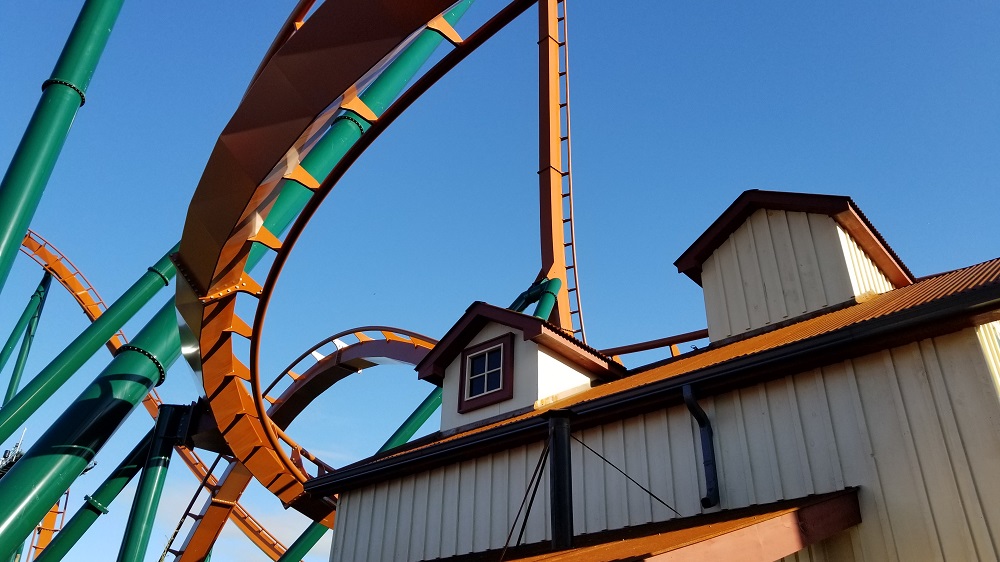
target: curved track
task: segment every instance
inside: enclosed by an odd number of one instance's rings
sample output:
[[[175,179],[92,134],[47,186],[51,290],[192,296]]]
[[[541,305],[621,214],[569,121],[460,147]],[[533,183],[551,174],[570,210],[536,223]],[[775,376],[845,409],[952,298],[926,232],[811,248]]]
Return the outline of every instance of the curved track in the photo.
[[[38,264],[63,286],[74,298],[90,321],[96,320],[107,308],[100,295],[75,264],[51,243],[35,232],[29,229],[21,244],[21,251]],[[227,516],[259,547],[275,561],[285,551],[285,547],[269,532],[242,506],[234,502]],[[175,450],[194,475],[199,479],[206,490],[212,493],[219,480],[210,474],[210,470],[194,450],[179,444]],[[146,411],[155,419],[162,401],[154,388],[142,401]],[[105,344],[113,355],[128,341],[123,332],[119,331]]]
[[[217,425],[239,461],[283,503],[328,526],[333,524],[335,504],[331,499],[310,497],[304,493],[304,482],[330,468],[297,447],[270,415],[266,390],[262,387],[257,367],[260,335],[270,296],[293,244],[320,203],[352,163],[399,114],[449,70],[535,2],[515,0],[462,42],[438,14],[449,2],[437,0],[373,3],[328,0],[267,60],[217,144],[189,208],[179,255],[177,308],[189,333],[185,338],[198,352],[187,358],[200,373]],[[325,126],[345,107],[363,117],[366,107],[357,108],[357,90],[411,37],[426,28],[449,37],[456,46],[379,117],[365,118],[372,124],[321,184],[301,167],[301,161]],[[313,195],[283,241],[262,226],[278,194],[279,181],[289,177],[313,190]],[[247,273],[249,253],[255,242],[277,252],[263,286]],[[234,351],[233,336],[251,339],[249,363],[242,361]],[[249,298],[256,311],[252,324],[236,315],[236,304]],[[275,96],[289,104],[274,117]],[[306,471],[303,459],[310,461],[317,474]]]
[[[265,399],[270,405],[267,412],[273,422],[283,430],[317,397],[339,381],[362,370],[387,362],[415,365],[428,353],[436,341],[406,330],[377,326],[351,329],[331,336],[318,343],[297,358],[265,390]],[[251,480],[251,474],[238,463],[233,463],[224,475],[220,477],[214,497],[221,500],[209,502],[198,516],[178,557],[179,562],[202,560],[209,552],[234,506],[227,498],[239,498]],[[297,467],[306,473],[305,461],[314,463],[315,471],[323,473],[332,469],[289,439],[285,444]]]

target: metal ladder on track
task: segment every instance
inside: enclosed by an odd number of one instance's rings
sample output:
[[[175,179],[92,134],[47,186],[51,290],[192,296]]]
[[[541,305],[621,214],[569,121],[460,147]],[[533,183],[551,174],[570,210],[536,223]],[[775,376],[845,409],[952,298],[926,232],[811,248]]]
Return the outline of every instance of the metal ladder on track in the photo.
[[[559,65],[558,69],[559,81],[560,139],[561,163],[562,219],[564,231],[564,250],[567,275],[567,289],[570,305],[573,335],[585,343],[586,339],[581,305],[575,244],[575,232],[573,218],[573,208],[572,155],[570,137],[570,100],[566,0],[556,0],[556,11],[558,35],[557,39]]]

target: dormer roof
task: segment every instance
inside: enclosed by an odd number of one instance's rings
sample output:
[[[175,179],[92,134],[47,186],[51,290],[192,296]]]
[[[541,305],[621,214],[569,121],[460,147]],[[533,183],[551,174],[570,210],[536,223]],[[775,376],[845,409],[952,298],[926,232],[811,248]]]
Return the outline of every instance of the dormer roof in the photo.
[[[587,372],[596,380],[604,382],[621,378],[626,370],[622,365],[567,334],[557,327],[539,318],[477,301],[470,306],[459,320],[441,339],[438,343],[416,366],[419,378],[441,387],[446,368],[487,324],[491,322],[507,326],[521,332],[525,341],[533,341]]]
[[[914,283],[913,275],[850,197],[844,196],[758,190],[748,190],[743,193],[722,214],[674,263],[678,270],[700,285],[702,266],[708,257],[756,211],[762,209],[822,214],[830,216],[851,236],[885,275],[898,288]]]

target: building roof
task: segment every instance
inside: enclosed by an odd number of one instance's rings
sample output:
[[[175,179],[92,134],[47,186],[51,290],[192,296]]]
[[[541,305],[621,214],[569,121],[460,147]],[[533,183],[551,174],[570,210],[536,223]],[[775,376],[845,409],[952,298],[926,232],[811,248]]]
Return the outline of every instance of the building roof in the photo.
[[[858,244],[892,283],[896,287],[902,287],[913,283],[914,278],[912,274],[850,197],[844,196],[756,190],[748,190],[741,194],[712,224],[674,263],[679,271],[701,285],[701,268],[706,259],[740,227],[752,213],[762,209],[823,214],[831,216]]]
[[[598,380],[615,380],[624,375],[626,369],[599,351],[586,345],[555,326],[539,318],[476,301],[466,311],[431,351],[416,366],[419,378],[441,386],[445,369],[486,325],[492,322],[504,325],[522,332],[523,338],[542,345],[574,364],[590,373]]]
[[[307,483],[306,488],[310,493],[330,494],[491,452],[546,438],[547,433],[546,410],[567,409],[574,415],[573,428],[580,429],[682,403],[681,389],[689,384],[698,396],[713,395],[896,346],[1000,319],[1000,257],[980,264],[925,278],[907,286],[782,326],[765,328],[715,343],[703,349],[632,370],[625,378],[604,384],[525,413],[473,429],[446,434],[434,434],[386,456],[365,460]]]
[[[676,519],[617,530],[575,536],[573,548],[552,552],[547,542],[511,548],[502,559],[512,562],[600,562],[609,560],[628,562],[644,560],[669,561],[722,560],[739,560],[743,562],[770,562],[790,555],[860,523],[861,518],[856,487],[836,492]],[[501,551],[494,550],[439,559],[448,562],[465,562],[492,561],[500,559]]]

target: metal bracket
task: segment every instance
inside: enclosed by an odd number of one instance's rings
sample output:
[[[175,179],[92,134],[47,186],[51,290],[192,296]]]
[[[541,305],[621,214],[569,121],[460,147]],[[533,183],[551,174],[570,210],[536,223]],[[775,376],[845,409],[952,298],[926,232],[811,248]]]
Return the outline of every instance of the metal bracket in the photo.
[[[85,495],[84,499],[86,503],[101,514],[109,514],[109,509],[103,504],[89,495]]]
[[[378,118],[376,115],[364,101],[360,99],[356,86],[352,85],[348,89],[343,95],[340,107],[342,109],[352,111],[370,123],[376,122]]]
[[[451,43],[456,46],[460,45],[463,41],[462,37],[457,32],[454,28],[442,15],[438,15],[427,24],[427,29],[437,32]]]
[[[713,431],[710,420],[695,398],[692,386],[688,384],[681,387],[684,401],[692,415],[698,423],[700,430],[706,486],[706,496],[701,499],[702,508],[709,508],[719,504],[719,490],[713,439]]]

